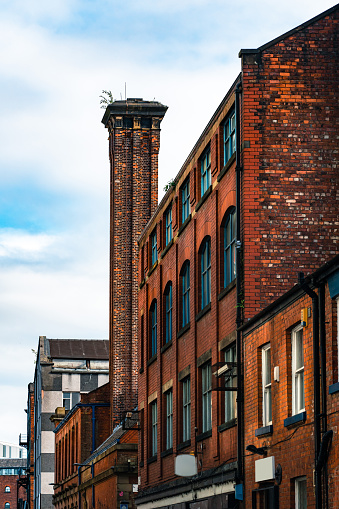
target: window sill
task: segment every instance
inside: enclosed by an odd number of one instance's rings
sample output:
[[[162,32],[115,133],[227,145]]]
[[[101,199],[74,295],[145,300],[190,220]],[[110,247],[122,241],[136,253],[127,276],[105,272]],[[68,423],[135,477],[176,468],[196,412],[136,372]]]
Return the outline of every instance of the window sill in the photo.
[[[237,419],[235,418],[228,421],[218,426],[218,432],[222,432],[235,426],[236,426],[237,422]]]
[[[187,332],[190,328],[190,323],[189,321],[186,325],[179,330],[176,337],[177,337],[177,339],[179,338]]]
[[[170,242],[169,242],[165,248],[161,253],[160,255],[160,259],[164,258],[164,257],[167,253],[173,244],[173,237]]]
[[[157,461],[157,455],[155,455],[147,459],[147,464],[150,464],[156,461]]]
[[[189,214],[189,215],[184,222],[183,222],[178,231],[178,236],[180,236],[180,235],[186,227],[191,220],[191,214]]]
[[[190,440],[186,440],[186,441],[181,443],[177,445],[177,451],[180,451],[186,448],[191,446],[191,440],[189,439]]]
[[[292,416],[285,419],[284,420],[284,427],[288,427],[294,425],[294,424],[298,424],[306,421],[306,411],[304,411]]]
[[[200,320],[203,316],[211,310],[211,303],[209,303],[196,315],[195,320],[196,322]]]
[[[151,365],[151,364],[157,360],[157,354],[153,355],[147,362],[147,367]]]
[[[196,442],[201,441],[212,436],[212,429],[210,429],[196,436]]]
[[[172,346],[172,340],[169,341],[164,345],[163,346],[161,349],[161,353],[163,353],[169,348]]]
[[[197,212],[210,195],[212,191],[212,185],[210,185],[207,189],[204,194],[200,199],[197,204],[195,208],[195,212]]]
[[[220,172],[217,178],[217,181],[220,182],[220,181],[227,172],[234,161],[235,161],[236,157],[236,153],[234,152],[231,157],[224,166]]]
[[[142,374],[144,371],[144,367],[141,367],[139,370],[139,374]]]
[[[153,265],[147,275],[148,278],[152,273],[153,273],[156,268],[158,264],[158,259]]]
[[[336,383],[329,386],[329,394],[333,394],[339,392],[339,382]]]
[[[273,433],[273,426],[272,424],[256,429],[255,432],[255,436],[258,437],[269,435],[272,435]]]
[[[174,447],[170,448],[162,452],[161,453],[161,458],[163,458],[172,454],[173,454],[173,448]]]
[[[224,296],[228,294],[236,285],[236,279],[235,279],[229,283],[219,294],[218,297],[218,301],[222,300]]]
[[[139,287],[140,290],[145,284],[145,279],[143,279],[140,284]]]

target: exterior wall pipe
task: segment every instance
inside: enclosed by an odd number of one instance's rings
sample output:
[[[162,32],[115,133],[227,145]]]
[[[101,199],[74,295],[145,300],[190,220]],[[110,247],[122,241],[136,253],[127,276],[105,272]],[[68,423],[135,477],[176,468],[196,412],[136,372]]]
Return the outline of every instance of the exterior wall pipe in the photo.
[[[242,323],[242,313],[241,294],[242,290],[241,257],[242,253],[241,232],[241,177],[241,158],[240,149],[241,151],[240,136],[241,131],[240,124],[240,105],[241,81],[236,85],[235,94],[236,135],[236,292],[237,296],[236,319],[237,334],[236,339],[237,373],[237,466],[236,481],[239,482],[243,480],[243,394],[242,371],[242,334],[239,328]]]
[[[315,456],[315,487],[316,509],[322,509],[322,504],[321,473],[318,468],[318,459],[321,439],[320,424],[320,378],[319,355],[319,304],[317,292],[314,292],[305,281],[304,274],[299,272],[298,277],[298,281],[301,287],[312,299],[313,331],[313,355],[314,395],[314,434]]]
[[[320,348],[321,370],[321,385],[322,407],[322,432],[325,434],[327,431],[327,407],[326,374],[326,334],[325,319],[326,321],[325,312],[325,284],[321,282],[318,293],[319,299],[319,311],[320,333]],[[324,468],[324,487],[325,491],[324,493],[325,497],[324,506],[328,509],[328,480],[327,463],[325,463]],[[320,448],[321,451],[321,445]]]

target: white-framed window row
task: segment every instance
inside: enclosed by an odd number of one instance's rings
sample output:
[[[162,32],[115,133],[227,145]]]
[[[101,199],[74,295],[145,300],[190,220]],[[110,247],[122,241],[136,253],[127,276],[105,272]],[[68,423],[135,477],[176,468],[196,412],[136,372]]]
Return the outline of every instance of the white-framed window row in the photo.
[[[304,381],[304,357],[303,334],[303,328],[301,324],[293,329],[291,334],[292,350],[292,415],[295,415],[305,411]]]
[[[263,421],[263,425],[264,427],[268,426],[272,424],[272,406],[271,383],[271,347],[270,343],[262,346],[262,399]]]
[[[302,476],[295,479],[295,509],[307,509],[307,481],[306,476]]]

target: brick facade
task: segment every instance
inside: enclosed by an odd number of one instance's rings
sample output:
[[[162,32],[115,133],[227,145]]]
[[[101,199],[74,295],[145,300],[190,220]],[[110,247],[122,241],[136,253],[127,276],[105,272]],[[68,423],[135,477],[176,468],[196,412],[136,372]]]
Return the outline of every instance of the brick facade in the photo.
[[[5,504],[8,503],[10,504],[10,509],[17,509],[18,505],[18,501],[20,498],[23,502],[27,500],[27,495],[26,491],[22,486],[17,493],[17,484],[19,476],[17,475],[0,475],[0,507],[5,509]],[[23,505],[19,506],[23,508]],[[11,490],[8,492],[7,490]]]
[[[246,481],[245,508],[251,505],[253,491],[263,487],[270,488],[279,486],[280,509],[288,509],[295,504],[296,480],[305,477],[307,488],[307,508],[316,508],[313,482],[315,466],[315,427],[314,382],[315,384],[313,345],[316,340],[314,336],[312,299],[297,285],[293,290],[286,294],[272,306],[247,323],[244,329],[245,401],[245,413],[244,444],[267,448],[267,457],[275,459],[275,467],[280,466],[282,470],[282,481],[274,483],[273,477],[267,477],[262,483],[255,482],[255,461],[264,457],[246,450],[245,463],[245,475]],[[338,460],[339,448],[337,438],[337,428],[339,416],[339,394],[337,353],[338,353],[337,304],[339,289],[330,293],[325,270],[320,270],[310,280],[319,287],[324,286],[324,293],[311,285],[317,295],[324,312],[324,337],[319,339],[326,353],[326,367],[320,371],[325,380],[326,389],[322,393],[321,415],[319,419],[322,440],[326,431],[333,431],[333,442],[321,473],[323,507],[337,508],[339,503],[338,480]],[[295,395],[293,367],[294,361],[293,336],[295,329],[299,329],[302,339],[302,367],[303,379],[301,384],[304,397],[302,408],[292,408]],[[272,406],[272,414],[269,425],[263,421],[264,392],[263,383],[263,348],[270,348],[269,377]],[[339,280],[339,259],[330,268],[337,273],[331,276]],[[306,309],[307,318],[301,327],[301,309]],[[256,497],[259,504],[259,492]]]
[[[127,99],[127,101],[116,101],[108,106],[102,122],[109,130],[110,182],[110,229],[110,373],[112,412],[112,428],[121,420],[122,412],[137,407],[137,275],[138,271],[137,260],[138,253],[137,240],[149,220],[157,205],[158,195],[158,156],[160,137],[160,123],[167,109],[161,103],[144,101],[140,99]]]
[[[299,271],[309,274],[336,254],[336,238],[338,225],[336,191],[337,178],[336,127],[338,108],[335,96],[338,85],[335,64],[338,6],[256,50],[241,50],[242,72],[226,95],[175,179],[174,184],[162,200],[140,238],[139,250],[139,408],[143,429],[139,442],[140,493],[136,502],[141,509],[152,500],[153,507],[181,507],[182,502],[193,508],[196,500],[208,507],[234,507],[234,482],[241,488],[243,480],[239,459],[239,440],[233,392],[221,390],[213,374],[226,361],[235,360],[235,345],[240,333],[236,326],[236,318],[245,322],[294,285]],[[184,478],[174,475],[175,457],[183,453],[196,454],[199,477],[194,479],[194,487]],[[184,415],[183,386],[184,380],[190,380],[190,405],[191,417],[189,439],[183,440]],[[184,321],[187,268],[189,266],[189,320]],[[183,205],[187,183],[189,183],[190,212],[187,217]],[[212,393],[205,387],[209,368],[212,372]],[[243,363],[241,347],[237,344],[236,355],[247,373],[247,365]],[[167,239],[169,211],[172,215],[172,239]],[[234,370],[229,372],[229,384],[236,381]],[[235,233],[235,216],[240,227],[240,235]],[[239,388],[238,406],[241,410],[242,393]],[[172,333],[168,336],[168,320],[171,320]],[[238,249],[236,275],[233,267]],[[167,441],[168,428],[174,441]],[[205,170],[208,166],[210,174],[206,182]],[[211,409],[211,424],[206,409]],[[254,402],[254,411],[260,411]]]

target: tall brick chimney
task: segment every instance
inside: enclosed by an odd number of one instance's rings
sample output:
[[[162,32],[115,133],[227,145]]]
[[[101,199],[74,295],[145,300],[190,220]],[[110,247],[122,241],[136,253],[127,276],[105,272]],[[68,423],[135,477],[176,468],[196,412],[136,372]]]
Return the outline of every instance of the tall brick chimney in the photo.
[[[158,156],[160,141],[160,124],[168,108],[159,102],[145,101],[138,99],[120,100],[108,105],[102,121],[109,132],[110,184],[110,308],[109,315],[111,416],[111,427],[121,420],[121,412],[131,410],[137,406],[137,340],[138,307],[137,303],[138,277],[138,257],[137,240],[158,205]]]

